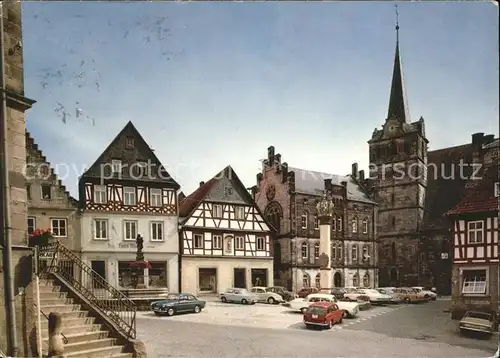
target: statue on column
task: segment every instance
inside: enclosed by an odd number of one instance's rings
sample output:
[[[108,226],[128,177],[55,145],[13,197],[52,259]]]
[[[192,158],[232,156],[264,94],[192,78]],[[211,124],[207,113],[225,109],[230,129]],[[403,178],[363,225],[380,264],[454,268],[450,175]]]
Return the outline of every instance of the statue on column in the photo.
[[[328,188],[325,188],[325,194],[316,207],[319,222],[320,234],[320,254],[318,262],[320,266],[320,280],[321,290],[330,293],[331,286],[333,288],[331,262],[330,258],[331,246],[331,223],[334,209],[334,205],[331,197],[329,194]],[[325,187],[327,187],[327,183],[325,181]]]

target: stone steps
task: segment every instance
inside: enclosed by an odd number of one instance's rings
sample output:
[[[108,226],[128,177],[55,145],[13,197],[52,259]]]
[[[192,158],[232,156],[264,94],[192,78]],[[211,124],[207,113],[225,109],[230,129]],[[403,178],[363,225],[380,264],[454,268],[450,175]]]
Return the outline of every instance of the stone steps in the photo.
[[[132,358],[133,355],[129,353],[124,353],[124,347],[116,344],[116,339],[109,337],[109,331],[105,330],[101,324],[95,324],[95,317],[88,317],[88,311],[82,310],[81,305],[73,303],[73,299],[67,297],[66,292],[60,292],[60,287],[52,280],[40,280],[40,301],[41,311],[48,316],[52,312],[57,312],[61,314],[62,318],[62,323],[61,332],[68,341],[64,346],[64,357],[85,357],[98,358],[111,357]],[[42,315],[42,351],[47,354],[48,348],[48,321]]]

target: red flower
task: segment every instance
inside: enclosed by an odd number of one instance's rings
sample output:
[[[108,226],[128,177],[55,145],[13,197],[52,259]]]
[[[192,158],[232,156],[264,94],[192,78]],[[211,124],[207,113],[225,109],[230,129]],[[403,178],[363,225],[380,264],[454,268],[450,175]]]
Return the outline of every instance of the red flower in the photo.
[[[31,237],[29,238],[46,237],[51,237],[52,235],[50,229],[35,229],[29,236]]]

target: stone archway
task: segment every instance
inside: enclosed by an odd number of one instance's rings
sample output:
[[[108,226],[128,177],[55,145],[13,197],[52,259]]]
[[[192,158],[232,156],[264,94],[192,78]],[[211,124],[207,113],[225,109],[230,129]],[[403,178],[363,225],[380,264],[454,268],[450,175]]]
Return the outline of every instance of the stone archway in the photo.
[[[336,272],[334,275],[334,287],[342,287],[342,276],[340,272]]]

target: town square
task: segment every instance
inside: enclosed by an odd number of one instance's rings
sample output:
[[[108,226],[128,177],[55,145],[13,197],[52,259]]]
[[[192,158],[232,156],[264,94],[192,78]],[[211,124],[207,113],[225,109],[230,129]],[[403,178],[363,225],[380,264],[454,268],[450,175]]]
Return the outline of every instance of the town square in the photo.
[[[0,171],[2,275],[0,282],[0,357],[316,357],[468,357],[499,358],[500,271],[499,266],[500,148],[498,106],[498,3],[334,2],[37,2],[0,1],[0,85],[2,89]]]

